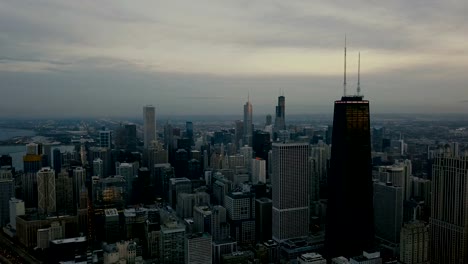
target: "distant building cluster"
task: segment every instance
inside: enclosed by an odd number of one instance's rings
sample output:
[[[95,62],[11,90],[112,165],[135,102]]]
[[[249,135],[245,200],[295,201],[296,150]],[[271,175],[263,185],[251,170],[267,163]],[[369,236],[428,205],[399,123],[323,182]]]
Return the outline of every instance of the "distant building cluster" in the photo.
[[[181,125],[167,122],[156,127],[155,106],[143,107],[143,124],[118,124],[114,129],[102,128],[88,131],[80,140],[75,140],[73,150],[63,151],[54,144],[31,143],[26,146],[22,169],[13,168],[10,156],[1,156],[0,181],[0,222],[4,233],[45,263],[193,263],[227,264],[232,263],[400,263],[413,264],[436,263],[468,263],[468,160],[457,142],[427,144],[425,149],[416,149],[417,144],[381,126],[371,126],[370,103],[359,94],[354,96],[345,95],[334,103],[333,123],[314,126],[286,123],[285,95],[279,96],[274,118],[268,114],[264,123],[253,122],[253,105],[249,98],[244,107],[244,118],[224,127],[210,125],[197,127],[197,122],[188,121]]]

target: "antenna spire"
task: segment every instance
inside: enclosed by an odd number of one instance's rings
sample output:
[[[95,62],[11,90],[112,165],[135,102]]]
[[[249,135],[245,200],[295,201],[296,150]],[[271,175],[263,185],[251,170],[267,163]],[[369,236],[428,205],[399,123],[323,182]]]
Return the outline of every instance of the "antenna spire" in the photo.
[[[346,35],[345,33],[345,38],[344,53],[344,81],[343,86],[344,92],[344,96],[346,96]]]
[[[248,90],[248,102],[250,102],[250,90]]]
[[[357,90],[357,95],[359,96],[361,91],[360,84],[360,51],[358,54],[358,75]]]

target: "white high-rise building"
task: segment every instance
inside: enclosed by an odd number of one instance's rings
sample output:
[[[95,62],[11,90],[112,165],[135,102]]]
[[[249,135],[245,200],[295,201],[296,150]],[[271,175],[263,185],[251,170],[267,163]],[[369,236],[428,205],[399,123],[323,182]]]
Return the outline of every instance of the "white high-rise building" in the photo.
[[[144,121],[143,126],[144,148],[148,148],[151,146],[151,142],[155,140],[156,140],[156,124],[155,111],[155,107],[150,105],[148,105],[143,107],[143,119]]]
[[[266,183],[266,161],[262,159],[258,158],[254,159],[252,159],[252,168],[251,172],[252,178],[252,183],[255,184],[260,183],[258,182]]]
[[[464,157],[460,158],[456,157],[439,156],[434,160],[432,182],[432,195],[430,224],[431,236],[430,260],[432,264],[453,263],[468,263],[468,164],[468,157]]]
[[[273,168],[272,181],[272,235],[274,240],[281,241],[288,239],[307,236],[309,228],[309,212],[310,178],[309,145],[301,143],[274,143],[272,146],[272,164]]]
[[[56,199],[55,178],[55,174],[54,170],[49,167],[43,167],[37,174],[38,201],[38,212],[45,215],[57,212],[56,211]]]
[[[10,217],[10,225],[13,230],[16,230],[16,217],[18,216],[25,215],[25,206],[24,201],[15,198],[11,198],[9,201]]]

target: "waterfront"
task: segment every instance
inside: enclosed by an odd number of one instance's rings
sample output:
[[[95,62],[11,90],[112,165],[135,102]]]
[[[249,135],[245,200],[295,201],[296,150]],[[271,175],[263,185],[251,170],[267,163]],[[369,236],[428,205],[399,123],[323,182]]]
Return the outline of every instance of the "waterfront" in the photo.
[[[10,128],[1,128],[0,126],[0,141],[9,140],[16,137],[32,137],[36,135],[36,133],[35,132],[31,130],[27,130]]]
[[[26,153],[26,145],[7,145],[5,146],[0,146],[0,155],[10,155],[12,158],[13,168],[14,166],[16,170],[23,170],[23,157]],[[51,153],[55,148],[59,148],[62,152],[70,152],[74,150],[75,146],[73,145],[55,145],[51,147]],[[53,157],[51,157],[51,160],[53,160]]]

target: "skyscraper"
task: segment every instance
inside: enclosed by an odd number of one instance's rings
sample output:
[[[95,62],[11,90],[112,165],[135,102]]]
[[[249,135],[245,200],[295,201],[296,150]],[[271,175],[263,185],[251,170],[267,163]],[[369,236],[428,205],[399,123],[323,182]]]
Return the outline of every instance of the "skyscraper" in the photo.
[[[309,154],[310,150],[308,144],[299,143],[295,144],[274,143],[272,151],[272,163],[273,167],[272,184],[272,235],[274,240],[278,241],[305,236],[307,236],[309,225],[309,183],[310,171]]]
[[[383,239],[392,243],[398,244],[400,240],[400,235],[403,219],[403,194],[402,187],[392,185],[391,183],[375,182],[374,185],[374,194],[375,230],[377,238]]]
[[[55,178],[55,174],[54,170],[49,167],[43,167],[37,174],[38,201],[38,212],[47,215],[56,212],[56,195]]]
[[[359,96],[343,96],[341,100],[335,101],[334,112],[330,172],[328,176],[328,187],[329,191],[327,213],[326,240],[326,248],[329,258],[340,256],[350,257],[361,254],[363,250],[373,246],[374,232],[373,209],[373,192],[371,166],[371,152],[370,131],[369,102]]]
[[[244,108],[244,112],[243,129],[244,131],[243,136],[244,136],[243,140],[243,144],[245,145],[252,146],[252,136],[253,132],[252,119],[252,114],[253,112],[252,105],[249,100],[245,103]]]
[[[155,111],[155,107],[150,105],[148,105],[143,107],[143,121],[144,119],[143,128],[144,144],[144,148],[148,148],[150,146],[151,142],[155,140],[156,138],[156,126]]]
[[[468,159],[465,157],[460,158],[456,157],[446,157],[440,156],[435,159],[433,167],[432,189],[431,216],[430,220],[431,244],[430,255],[431,253],[431,263],[437,264],[442,263],[468,263],[468,164]]]
[[[100,147],[105,148],[111,149],[112,147],[112,139],[111,134],[113,133],[109,130],[104,130],[106,129],[99,131],[99,133]]]
[[[278,97],[278,104],[276,107],[276,112],[274,128],[274,132],[276,133],[281,130],[285,130],[286,129],[285,120],[285,98],[283,95]]]
[[[193,126],[193,122],[189,121],[187,121],[186,124],[186,135],[189,140],[190,140],[190,144],[193,145],[194,145],[194,135]]]
[[[0,169],[0,224],[2,227],[6,225],[9,220],[10,216],[9,215],[9,202],[10,198],[14,197],[14,183],[12,175],[12,172],[9,170]]]

